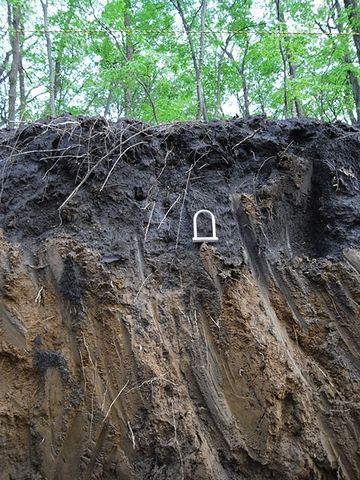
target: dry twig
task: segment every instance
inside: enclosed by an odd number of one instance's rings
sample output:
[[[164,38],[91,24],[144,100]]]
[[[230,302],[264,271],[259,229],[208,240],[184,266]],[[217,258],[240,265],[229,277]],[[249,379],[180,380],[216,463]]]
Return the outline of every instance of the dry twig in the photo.
[[[111,403],[107,412],[103,420],[103,424],[105,422],[113,406],[121,394],[125,389],[127,386],[129,382],[129,379],[125,384],[120,390],[114,399]]]
[[[42,286],[39,290],[35,299],[35,303],[39,304],[42,303],[43,299],[43,297],[44,287]]]
[[[157,202],[153,202],[153,204],[150,214],[147,226],[145,232],[144,242],[146,241],[147,237],[147,236],[149,229],[153,214],[156,203]]]
[[[143,281],[134,299],[134,303],[135,303],[140,293],[142,288],[148,279],[152,274],[154,272],[151,272]]]
[[[135,450],[136,446],[136,445],[134,433],[130,423],[130,421],[127,422],[129,430],[131,435],[133,447]]]
[[[243,139],[238,143],[233,146],[232,149],[233,150],[242,144],[246,141],[250,139],[256,135],[261,129],[261,127],[260,127],[257,129],[249,135]]]
[[[161,221],[158,227],[159,230],[161,226],[165,220],[172,209],[174,207],[181,197],[181,194],[179,194],[177,198],[169,208],[166,213],[165,215]]]

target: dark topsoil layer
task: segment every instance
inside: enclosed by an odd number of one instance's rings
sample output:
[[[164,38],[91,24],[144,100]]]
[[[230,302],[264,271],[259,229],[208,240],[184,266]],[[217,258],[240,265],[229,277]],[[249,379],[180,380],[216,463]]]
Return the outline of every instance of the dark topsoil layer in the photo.
[[[152,246],[158,251],[173,251],[178,238],[179,249],[192,249],[192,216],[198,209],[209,208],[217,217],[220,252],[230,257],[237,254],[234,219],[231,212],[234,197],[243,193],[253,196],[262,209],[268,246],[279,253],[290,247],[293,254],[302,253],[312,256],[336,255],[345,247],[359,245],[360,225],[359,177],[360,165],[360,128],[340,123],[331,125],[315,120],[304,119],[277,121],[263,119],[216,121],[208,123],[178,123],[161,126],[153,126],[130,120],[109,124],[103,118],[86,118],[66,116],[25,126],[14,132],[0,132],[1,182],[0,222],[9,239],[30,243],[52,234],[71,233],[103,253],[105,261],[117,257],[125,262],[135,233],[142,238],[154,201],[156,203],[147,237],[156,240]],[[173,221],[165,223],[162,229],[155,228],[175,201],[171,214]],[[266,226],[270,221],[272,231],[267,231]],[[180,230],[178,220],[182,206]]]

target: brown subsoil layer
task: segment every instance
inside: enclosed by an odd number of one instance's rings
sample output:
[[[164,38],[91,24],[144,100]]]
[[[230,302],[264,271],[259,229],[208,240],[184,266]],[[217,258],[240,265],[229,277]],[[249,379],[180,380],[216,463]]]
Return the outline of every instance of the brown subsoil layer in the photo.
[[[94,479],[175,480],[360,479],[360,374],[360,245],[360,129],[340,123],[331,125],[312,120],[271,121],[261,118],[154,126],[128,120],[108,124],[104,119],[66,116],[30,124],[13,131],[0,131],[0,294],[0,480],[87,480]],[[193,215],[200,209],[210,209],[216,217],[218,243],[193,243]],[[199,217],[200,235],[211,234],[207,217]]]

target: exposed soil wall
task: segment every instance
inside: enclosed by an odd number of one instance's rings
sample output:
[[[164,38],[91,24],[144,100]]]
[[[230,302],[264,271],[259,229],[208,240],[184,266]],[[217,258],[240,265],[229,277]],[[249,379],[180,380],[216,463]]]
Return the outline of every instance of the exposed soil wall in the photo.
[[[0,134],[1,181],[0,318],[0,478],[5,480],[116,479],[223,479],[360,479],[359,425],[360,276],[360,129],[342,124],[329,125],[313,120],[271,121],[260,118],[203,124],[183,123],[155,127],[126,120],[111,125],[102,119],[65,116]],[[202,207],[216,214],[218,243],[193,244],[192,217]],[[201,234],[209,233],[207,222],[201,221]]]

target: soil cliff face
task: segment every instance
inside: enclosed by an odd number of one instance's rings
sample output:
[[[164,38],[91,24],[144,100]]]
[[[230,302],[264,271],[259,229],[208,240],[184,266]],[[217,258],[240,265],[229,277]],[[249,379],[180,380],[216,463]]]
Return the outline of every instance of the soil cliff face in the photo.
[[[191,123],[154,126],[124,120],[112,125],[102,119],[65,116],[0,134],[1,175],[0,326],[0,480],[121,479],[235,479],[360,479],[360,406],[359,402],[360,300],[360,129],[342,124],[330,125],[308,120],[274,122],[260,118],[203,124]],[[206,208],[216,215],[218,243],[193,243],[192,218],[197,210]],[[204,216],[199,221],[200,234],[209,235],[209,223]]]

